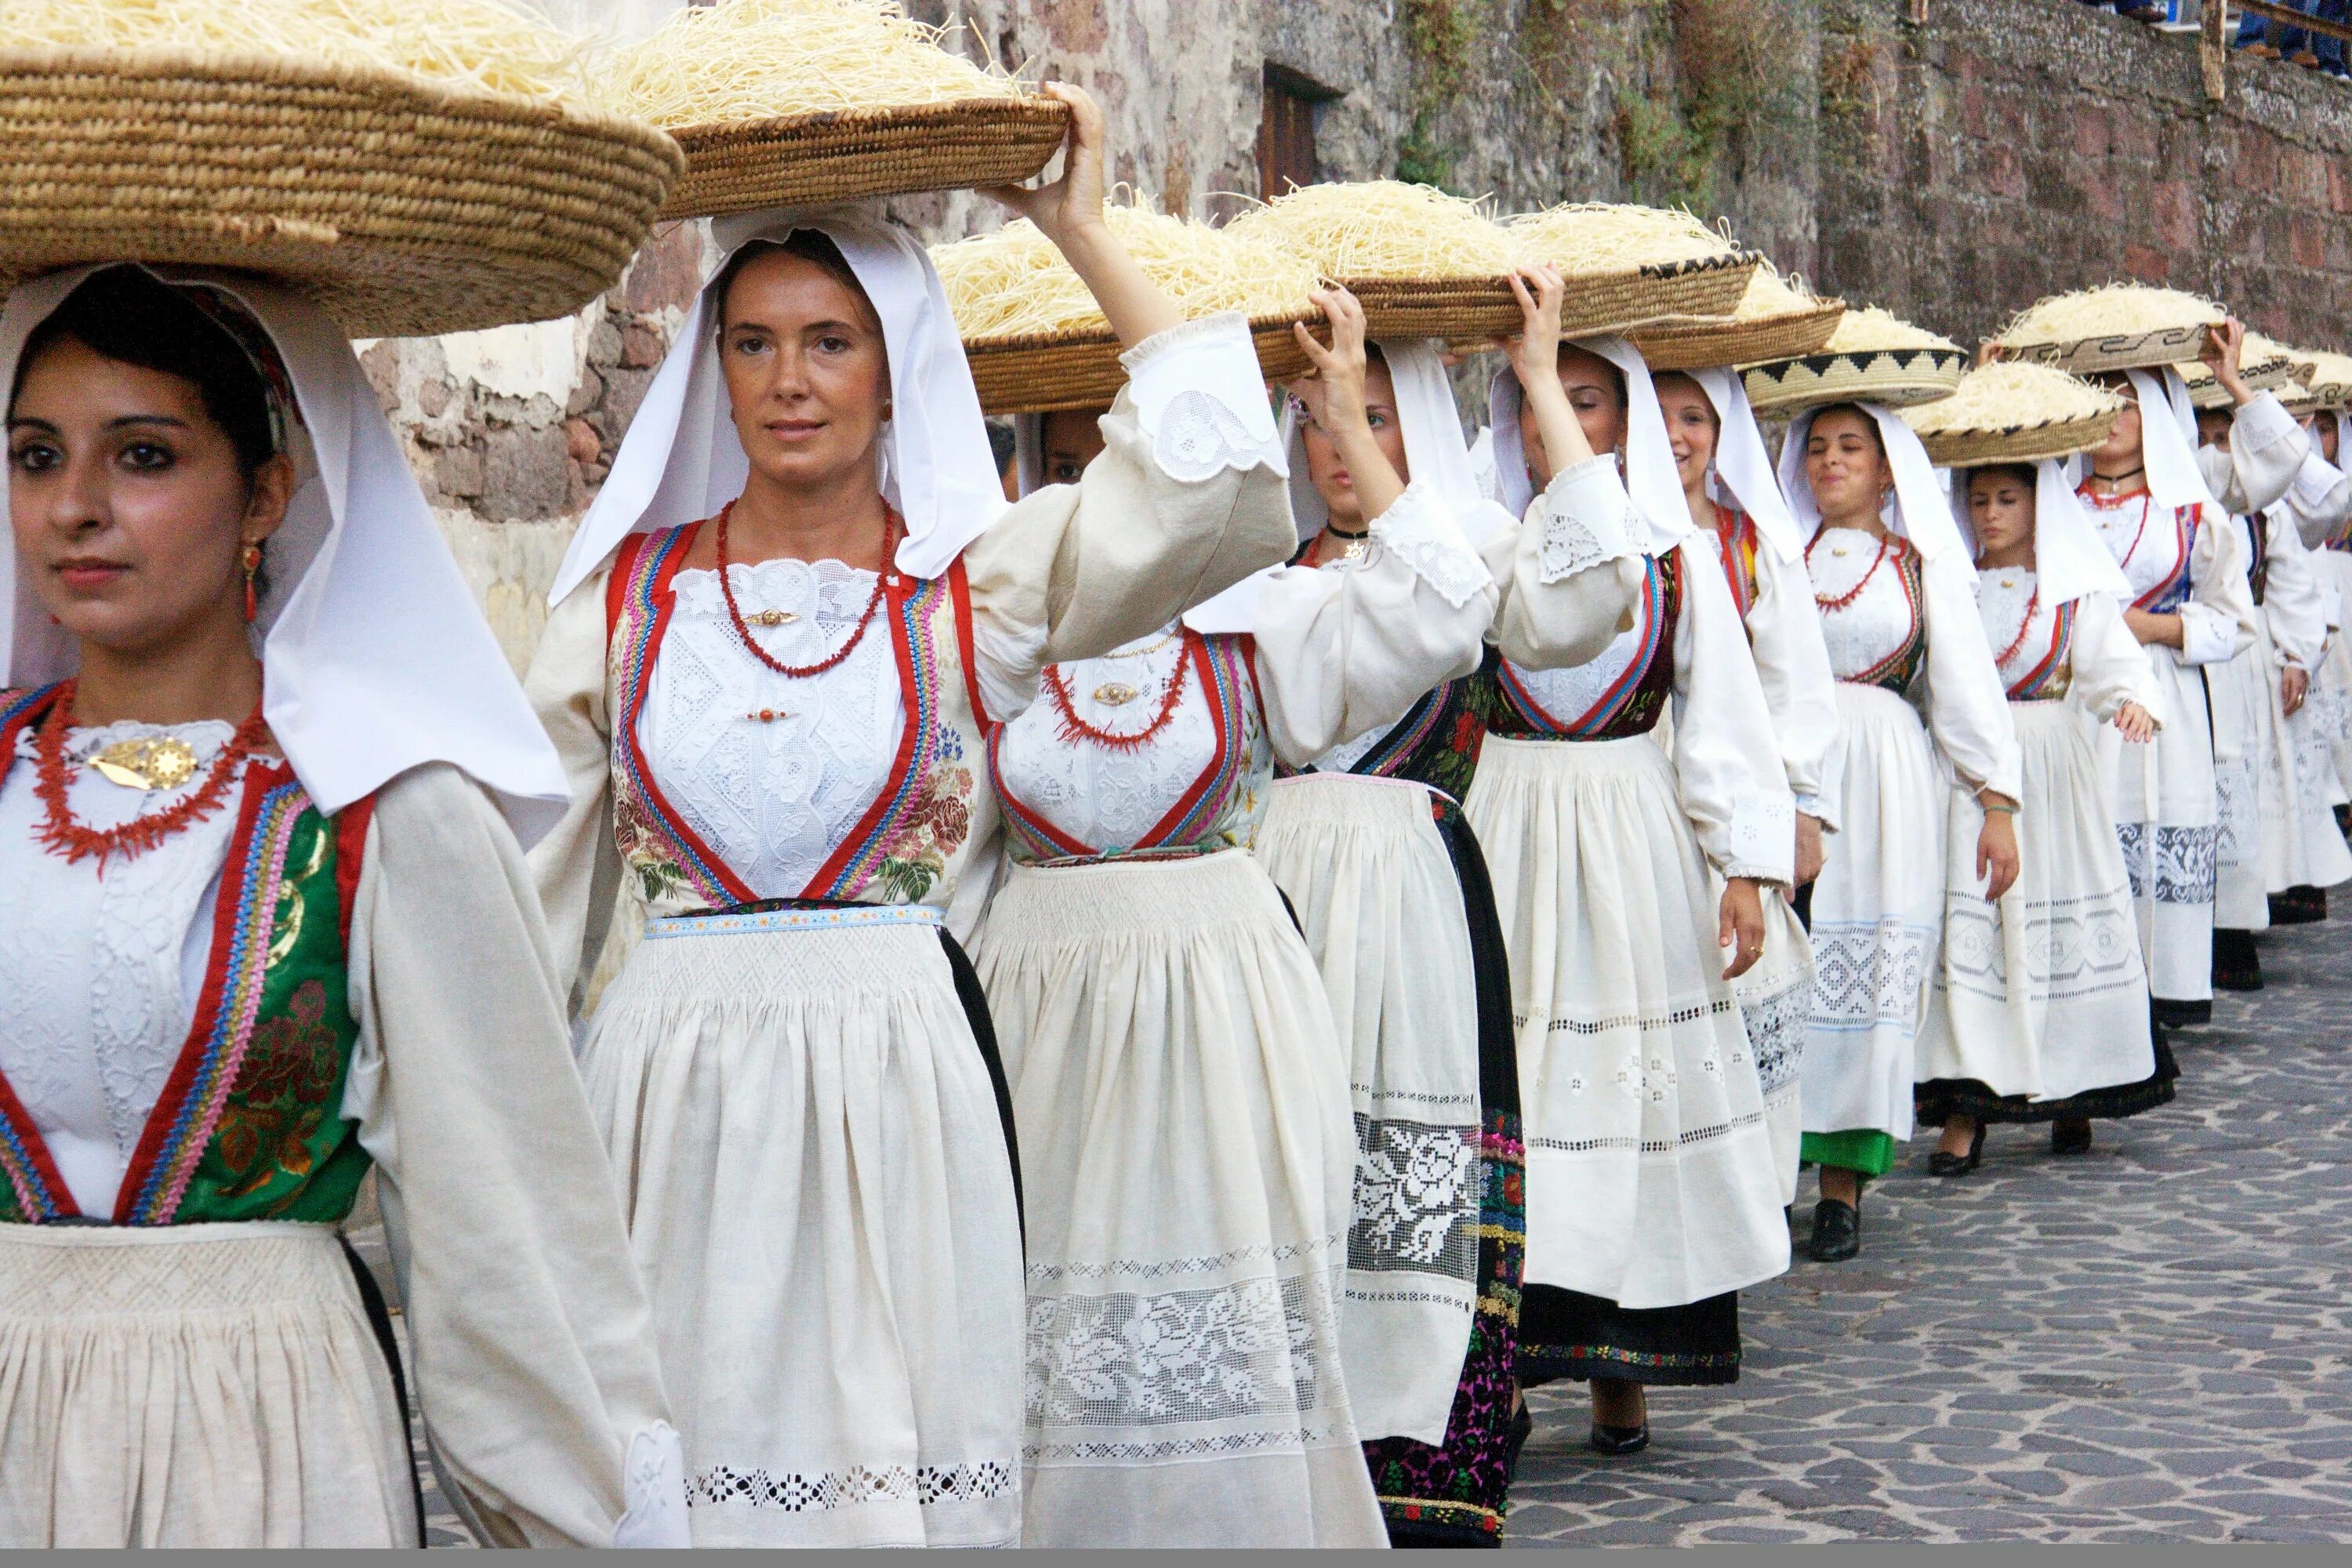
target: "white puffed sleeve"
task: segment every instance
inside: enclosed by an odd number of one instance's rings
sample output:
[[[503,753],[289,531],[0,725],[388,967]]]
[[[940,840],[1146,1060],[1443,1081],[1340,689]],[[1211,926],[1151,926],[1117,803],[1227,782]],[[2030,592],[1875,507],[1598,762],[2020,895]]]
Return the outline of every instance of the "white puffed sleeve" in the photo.
[[[2190,553],[2191,597],[2179,609],[2183,626],[2182,663],[2191,666],[2224,663],[2252,644],[2255,635],[2255,610],[2247,579],[2248,548],[2242,521],[2235,518],[2214,518],[2209,511],[2196,528]]]
[[[1675,695],[1673,749],[1681,801],[1704,852],[1721,875],[1788,884],[1793,874],[1795,810],[1766,697],[1744,628],[1710,542],[1694,538],[1678,546],[1683,596],[1674,647]]]
[[[1430,689],[1476,669],[1499,593],[1487,568],[1432,486],[1417,481],[1370,524],[1370,538],[1361,557],[1317,568],[1286,565],[1265,579],[1257,605],[1255,669],[1272,746],[1284,763],[1302,768],[1331,749],[1399,719]]]
[[[623,869],[613,830],[607,679],[606,600],[611,569],[609,563],[551,609],[525,682],[526,696],[558,752],[571,791],[571,801],[555,826],[532,847],[528,858],[571,1015],[585,1013],[588,987],[609,933]]]
[[[2280,663],[2315,673],[2326,647],[2328,610],[2316,561],[2304,543],[2290,508],[2283,502],[2264,516],[2268,558],[2263,601],[2258,609],[2267,626]]]
[[[2126,702],[2137,702],[2162,725],[2171,718],[2147,651],[2124,623],[2121,602],[2113,595],[2094,592],[2077,598],[2069,655],[2071,680],[2066,699],[2103,723],[2111,721]]]
[[[2232,416],[2228,450],[2200,446],[2196,458],[2210,493],[2229,511],[2245,515],[2275,504],[2286,492],[2311,447],[2310,436],[2274,396],[2264,391],[2236,409]]]
[[[1296,547],[1283,457],[1245,321],[1232,313],[1192,321],[1149,338],[1122,356],[1131,379],[1099,424],[1107,444],[1076,484],[1044,487],[1013,505],[962,552],[973,608],[976,670],[989,721],[1007,721],[1033,703],[1045,666],[1097,657],[1170,624],[1184,610],[1290,555]]]
[[[2323,458],[2315,442],[2288,487],[2281,504],[2288,510],[2302,542],[2310,550],[2318,550],[2345,533],[2347,523],[2352,523],[2352,478]]]
[[[1993,660],[1977,604],[1975,570],[1959,552],[1922,562],[1923,610],[1927,637],[1923,704],[1929,730],[1953,769],[1971,792],[1989,788],[2015,801],[2021,793],[2021,755],[2004,688]]]
[[[1842,752],[1834,679],[1810,579],[1801,560],[1785,560],[1767,542],[1756,553],[1757,591],[1745,623],[1796,810],[1819,819],[1833,832],[1838,819],[1836,755]]]
[[[351,1004],[361,1026],[342,1105],[374,1162],[426,1435],[449,1499],[485,1543],[506,1545],[688,1545],[682,1447],[670,1426],[646,1300],[629,1247],[620,1197],[569,1050],[562,982],[520,847],[488,795],[457,770],[436,763],[400,775],[377,796],[353,909]]]
[[[1640,543],[1647,531],[1627,495],[1613,456],[1602,455],[1560,471],[1529,506],[1520,523],[1496,528],[1479,547],[1501,595],[1490,637],[1504,657],[1528,668],[1573,668],[1599,657],[1619,632],[1628,628],[1647,577]]]

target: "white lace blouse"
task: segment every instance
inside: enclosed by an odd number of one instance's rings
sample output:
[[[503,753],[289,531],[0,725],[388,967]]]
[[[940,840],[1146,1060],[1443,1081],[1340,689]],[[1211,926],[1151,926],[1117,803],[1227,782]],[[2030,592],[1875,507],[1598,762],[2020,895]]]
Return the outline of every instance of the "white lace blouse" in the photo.
[[[2051,698],[2069,700],[2102,722],[2109,721],[2126,702],[2137,702],[2162,724],[2168,710],[2145,651],[2122,621],[2121,606],[2111,594],[2087,594],[2074,600],[2072,628],[2061,668],[2037,683]],[[2007,653],[1999,668],[2004,689],[2013,689],[2052,657],[2060,605],[2040,601],[2038,573],[2027,568],[1980,568],[1977,575],[1981,624],[1997,656]]]

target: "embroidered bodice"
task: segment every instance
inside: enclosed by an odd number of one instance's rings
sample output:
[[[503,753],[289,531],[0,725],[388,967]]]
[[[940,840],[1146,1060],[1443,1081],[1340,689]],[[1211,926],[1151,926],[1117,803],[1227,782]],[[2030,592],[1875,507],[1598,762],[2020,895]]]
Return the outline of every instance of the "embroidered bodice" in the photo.
[[[1071,726],[1054,690],[990,735],[990,770],[1006,817],[1008,850],[1023,863],[1150,852],[1189,852],[1253,845],[1274,766],[1244,637],[1205,636],[1172,627],[1096,658],[1057,665],[1047,675],[1083,724],[1111,737],[1146,732],[1175,686],[1175,703],[1166,725],[1134,745],[1109,745]]]
[[[1473,780],[1486,729],[1478,694],[1491,685],[1499,657],[1490,649],[1478,675],[1443,683],[1424,695],[1402,719],[1332,748],[1301,772],[1351,774],[1411,781],[1439,791],[1458,801],[1465,797]]]
[[[2053,700],[2065,697],[2072,681],[2071,653],[2075,602],[2052,606],[2036,599],[2037,574],[2027,568],[1986,568],[1978,572],[1978,603],[1989,646],[1999,659],[1999,673],[2010,701]]]
[[[1581,741],[1616,740],[1647,732],[1657,723],[1674,687],[1675,632],[1681,611],[1680,555],[1645,557],[1645,583],[1630,628],[1618,634],[1598,657],[1586,664],[1562,668],[1533,669],[1504,658],[1495,667],[1495,702],[1487,721],[1496,732],[1516,737]]]
[[[797,896],[849,834],[887,784],[905,721],[891,640],[878,616],[842,663],[810,678],[788,678],[754,660],[732,629],[715,571],[690,570],[675,578],[675,609],[654,663],[636,736],[660,788],[689,826],[761,898]],[[877,584],[877,574],[831,561],[775,560],[730,568],[736,600],[752,636],[779,662],[804,668],[827,658],[852,634]]]
[[[1832,672],[1840,681],[1881,686],[1899,693],[1908,690],[1920,668],[1927,644],[1920,557],[1906,539],[1889,535],[1881,560],[1881,541],[1862,531],[1824,526],[1817,533],[1806,554]]]
[[[1718,527],[1711,534],[1717,560],[1721,563],[1733,602],[1744,622],[1756,603],[1759,589],[1757,556],[1759,538],[1754,522],[1746,512],[1717,504]]]
[[[2156,613],[2175,613],[2189,597],[2192,585],[2191,560],[2197,522],[2193,508],[2175,509],[2168,517],[2145,490],[2116,496],[2097,495],[2086,487],[2078,492],[2086,514],[2120,566],[2133,592],[2137,608]]]

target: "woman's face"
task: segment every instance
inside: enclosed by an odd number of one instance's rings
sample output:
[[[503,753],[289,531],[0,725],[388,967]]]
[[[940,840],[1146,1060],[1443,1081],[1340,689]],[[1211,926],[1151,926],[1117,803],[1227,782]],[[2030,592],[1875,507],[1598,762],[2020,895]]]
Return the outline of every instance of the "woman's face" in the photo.
[[[1350,474],[1341,461],[1334,442],[1310,419],[1302,426],[1310,482],[1332,516],[1347,524],[1361,521],[1362,512]],[[1384,361],[1368,360],[1365,376],[1366,416],[1374,440],[1400,479],[1409,484],[1411,478],[1402,433],[1397,412],[1393,380]]]
[[[1563,344],[1558,358],[1559,380],[1589,445],[1597,456],[1621,451],[1628,425],[1622,375],[1611,363],[1580,348]],[[1530,477],[1538,490],[1548,487],[1558,468],[1544,449],[1537,420],[1522,401],[1519,416],[1522,447],[1527,456]]]
[[[2034,535],[2036,496],[2034,486],[2011,468],[1987,468],[1974,471],[1969,478],[1967,495],[1970,522],[1980,555],[2002,554],[2021,548],[2031,550]]]
[[[2141,465],[2143,454],[2143,428],[2137,396],[2126,378],[2107,379],[2100,383],[2125,398],[2125,405],[2107,440],[2092,453],[2093,468],[2114,474],[2126,472]]]
[[[2338,427],[2336,416],[2332,413],[2325,413],[2312,416],[2312,429],[2324,460],[2332,465],[2338,462]]]
[[[1892,484],[1892,475],[1877,430],[1867,414],[1843,406],[1825,411],[1814,418],[1807,436],[1804,471],[1824,521],[1849,522],[1875,518]]]
[[[732,280],[724,301],[719,353],[733,421],[751,468],[767,480],[794,489],[820,489],[861,466],[872,470],[890,382],[882,327],[864,296],[814,261],[786,253],[769,251],[746,263]]]
[[[199,387],[179,376],[112,361],[71,339],[58,339],[25,367],[9,416],[11,526],[17,555],[46,611],[78,639],[122,654],[162,651],[202,635],[214,618],[242,620],[244,548],[267,537],[282,521],[291,489],[292,467],[284,456],[273,458],[249,480],[240,469],[233,442],[206,412]]]
[[[1654,386],[1678,474],[1686,493],[1696,491],[1704,484],[1715,458],[1721,426],[1712,402],[1694,378],[1673,373],[1655,378]]]
[[[1041,422],[1043,472],[1045,484],[1076,484],[1088,465],[1105,447],[1097,414],[1083,411],[1060,411],[1045,415]]]

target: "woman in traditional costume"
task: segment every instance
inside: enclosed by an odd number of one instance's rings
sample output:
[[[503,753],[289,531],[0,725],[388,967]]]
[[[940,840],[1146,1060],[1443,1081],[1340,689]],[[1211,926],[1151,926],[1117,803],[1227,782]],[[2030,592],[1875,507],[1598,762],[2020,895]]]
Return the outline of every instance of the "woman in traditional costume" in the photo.
[[[1804,560],[1801,536],[1782,496],[1738,375],[1725,369],[1660,374],[1654,383],[1693,526],[1710,540],[1745,626],[1796,812],[1793,888],[1801,891],[1818,877],[1823,859],[1823,833],[1834,827],[1839,731],[1835,685]],[[1763,954],[1734,984],[1760,1082],[1785,1206],[1795,1202],[1801,1164],[1801,1064],[1811,1011],[1814,973],[1811,944],[1792,897],[1765,900],[1766,934]]]
[[[999,826],[986,733],[1034,701],[1045,666],[1116,648],[1292,548],[1273,428],[1248,337],[1236,318],[1186,323],[1103,226],[1100,111],[1077,89],[1051,87],[1074,110],[1066,175],[1043,190],[1002,193],[1060,246],[1126,344],[1131,381],[1084,481],[1005,506],[974,388],[935,271],[911,235],[856,212],[750,215],[718,225],[725,261],[689,312],[557,580],[530,689],[573,781],[574,806],[533,858],[558,943],[587,1015],[581,1066],[620,1180],[682,1428],[697,1542],[1013,1544],[1021,1538],[1023,1279],[1016,1165],[984,1007],[959,950],[988,893]]]
[[[1643,576],[1632,623],[1594,658],[1537,663],[1507,637],[1488,680],[1488,734],[1465,812],[1486,848],[1510,958],[1528,1152],[1528,1243],[1518,1364],[1524,1386],[1566,1376],[1592,1383],[1592,1447],[1629,1454],[1649,1442],[1645,1386],[1728,1384],[1738,1372],[1738,1291],[1786,1270],[1789,1241],[1759,1075],[1731,984],[1756,963],[1766,938],[1762,902],[1790,881],[1794,805],[1748,642],[1714,548],[1695,533],[1645,365],[1632,345],[1604,338],[1557,349],[1531,326],[1490,394],[1496,478],[1505,501],[1549,536],[1546,559],[1571,563],[1632,554]],[[1673,699],[1672,750],[1653,734]]]
[[[1784,491],[1808,540],[1805,553],[1833,670],[1843,729],[1838,848],[1814,886],[1811,934],[1818,980],[1802,1071],[1803,1159],[1822,1168],[1810,1254],[1824,1263],[1853,1258],[1861,1249],[1860,1201],[1864,1183],[1885,1173],[1912,1131],[1915,1044],[1939,949],[1945,911],[1947,795],[1956,780],[1985,811],[1973,840],[1972,868],[1991,900],[2006,892],[2018,873],[2019,744],[1975,602],[1973,573],[1945,496],[1915,432],[1882,405],[1843,403],[1800,414],[1790,424],[1779,467]]]
[[[0,1541],[11,1545],[419,1546],[423,1529],[400,1373],[381,1298],[336,1233],[374,1169],[425,1421],[446,1497],[486,1544],[684,1544],[678,1454],[612,1178],[569,1056],[560,981],[517,840],[562,809],[564,777],[457,573],[355,355],[314,303],[249,278],[123,268],[59,273],[17,287],[0,316],[0,373],[9,387],[11,603],[0,725]]]
[[[2089,1149],[2093,1119],[2126,1117],[2171,1100],[2177,1067],[2152,1023],[2131,895],[2107,791],[2084,719],[2116,729],[2129,747],[2150,742],[2164,701],[2147,657],[2121,620],[2128,586],[2088,522],[2056,459],[1967,468],[1954,474],[1953,511],[1977,561],[1979,613],[2010,701],[2021,752],[2020,877],[1997,901],[1986,901],[1976,872],[1955,855],[1948,875],[1943,946],[1918,1043],[1917,1120],[1944,1130],[1930,1172],[1958,1177],[1976,1168],[1990,1122],[2049,1122],[2053,1153],[2076,1154]],[[1964,791],[1951,791],[1949,845],[1973,842],[1983,807]]]

